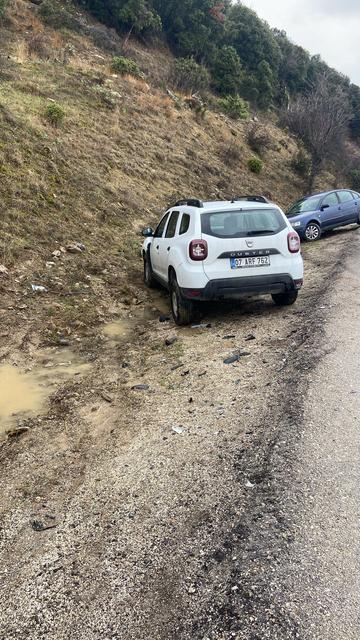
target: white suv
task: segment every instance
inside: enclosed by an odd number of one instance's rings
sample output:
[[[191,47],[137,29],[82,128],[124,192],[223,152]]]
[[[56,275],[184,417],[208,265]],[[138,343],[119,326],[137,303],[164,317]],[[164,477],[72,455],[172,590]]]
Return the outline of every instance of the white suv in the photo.
[[[289,305],[295,302],[303,281],[303,263],[300,251],[300,239],[281,209],[261,196],[242,196],[231,201],[207,202],[193,199],[176,202],[165,214],[154,232],[150,227],[141,232],[146,237],[142,250],[145,283],[152,288],[158,281],[170,291],[172,312],[175,322],[181,326],[193,322],[199,301],[231,299],[254,294],[270,294],[277,305]]]

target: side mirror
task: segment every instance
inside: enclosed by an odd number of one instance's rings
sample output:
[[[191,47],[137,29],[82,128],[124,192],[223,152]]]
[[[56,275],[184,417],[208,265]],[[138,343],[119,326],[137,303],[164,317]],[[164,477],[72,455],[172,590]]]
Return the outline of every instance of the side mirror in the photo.
[[[148,228],[144,228],[141,233],[143,237],[153,237],[154,235],[154,230],[150,227],[146,227]]]
[[[323,211],[329,208],[331,206],[327,204],[326,204],[322,206],[321,207],[321,211]]]

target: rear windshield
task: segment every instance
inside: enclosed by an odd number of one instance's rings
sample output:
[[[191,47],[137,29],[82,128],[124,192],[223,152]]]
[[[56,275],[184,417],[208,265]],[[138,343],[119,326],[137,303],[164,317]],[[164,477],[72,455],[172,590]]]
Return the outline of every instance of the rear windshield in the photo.
[[[280,211],[276,209],[252,209],[248,210],[228,211],[203,213],[201,216],[201,226],[203,234],[220,238],[235,238],[262,235],[274,235],[286,228],[286,223]]]
[[[321,198],[317,196],[299,200],[293,205],[286,214],[289,218],[300,214],[314,211],[318,210],[320,203]]]

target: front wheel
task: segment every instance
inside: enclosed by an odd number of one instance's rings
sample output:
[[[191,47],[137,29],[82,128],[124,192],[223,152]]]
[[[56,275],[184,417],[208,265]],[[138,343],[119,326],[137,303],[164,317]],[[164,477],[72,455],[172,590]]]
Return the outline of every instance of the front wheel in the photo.
[[[194,321],[195,317],[195,306],[193,302],[184,298],[182,295],[175,276],[174,275],[171,279],[169,287],[170,295],[171,308],[173,317],[176,324],[180,326],[189,325]]]
[[[287,291],[283,293],[276,294],[272,294],[272,298],[275,304],[279,306],[289,306],[295,303],[297,299],[298,295],[298,291],[296,290],[290,290],[292,291]]]
[[[304,234],[307,241],[310,242],[316,241],[320,239],[321,235],[321,230],[320,226],[316,223],[312,222],[307,225],[307,226]]]

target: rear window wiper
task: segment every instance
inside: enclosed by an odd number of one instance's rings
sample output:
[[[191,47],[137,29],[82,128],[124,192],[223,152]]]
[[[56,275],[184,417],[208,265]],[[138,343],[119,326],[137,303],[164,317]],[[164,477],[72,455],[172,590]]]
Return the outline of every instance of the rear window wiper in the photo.
[[[274,230],[268,230],[264,229],[262,230],[257,230],[251,231],[247,233],[247,236],[262,235],[276,234]]]

